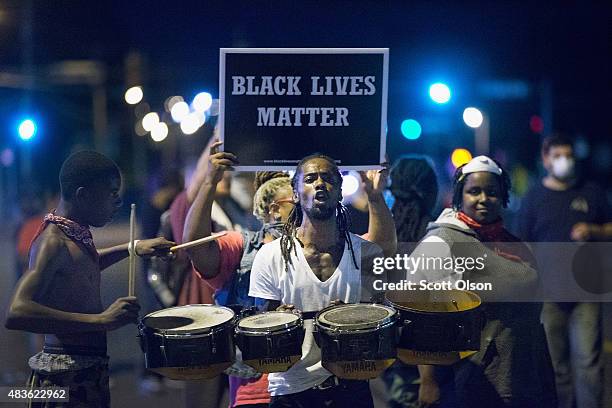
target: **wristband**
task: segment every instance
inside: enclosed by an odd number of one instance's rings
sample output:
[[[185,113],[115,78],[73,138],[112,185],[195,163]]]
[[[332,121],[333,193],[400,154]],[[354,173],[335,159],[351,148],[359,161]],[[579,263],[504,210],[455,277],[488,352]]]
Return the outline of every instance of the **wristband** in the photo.
[[[129,242],[128,245],[128,251],[130,255],[140,256],[137,252],[137,250],[136,250],[138,242],[140,242],[140,240],[134,240],[133,243],[133,248],[132,246],[132,242]]]

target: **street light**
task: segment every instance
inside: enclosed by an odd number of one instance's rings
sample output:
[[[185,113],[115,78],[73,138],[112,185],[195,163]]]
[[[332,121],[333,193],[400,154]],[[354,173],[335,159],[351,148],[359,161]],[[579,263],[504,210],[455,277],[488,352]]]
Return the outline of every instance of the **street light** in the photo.
[[[429,94],[431,99],[436,103],[440,104],[444,104],[448,102],[451,98],[451,91],[449,87],[443,83],[439,82],[431,85],[429,89]]]
[[[480,127],[483,122],[483,115],[481,111],[474,107],[469,107],[464,110],[463,115],[463,119],[467,126],[475,129]]]
[[[140,86],[136,86],[128,89],[125,93],[124,98],[127,104],[134,105],[139,103],[143,98],[143,91],[141,87]]]
[[[31,119],[26,119],[19,123],[18,129],[18,133],[21,140],[25,141],[29,141],[36,134],[37,130],[37,126],[35,122]]]

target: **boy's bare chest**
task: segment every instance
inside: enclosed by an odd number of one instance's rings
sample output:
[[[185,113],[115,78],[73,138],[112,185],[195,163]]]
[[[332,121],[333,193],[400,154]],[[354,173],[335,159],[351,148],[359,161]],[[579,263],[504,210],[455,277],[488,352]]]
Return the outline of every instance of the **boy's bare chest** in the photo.
[[[101,301],[100,289],[101,279],[99,267],[92,257],[85,253],[80,251],[71,251],[69,260],[57,272],[51,283],[51,288],[47,292],[49,295],[48,303],[52,303],[56,307],[66,311],[85,313],[98,313],[103,311]]]

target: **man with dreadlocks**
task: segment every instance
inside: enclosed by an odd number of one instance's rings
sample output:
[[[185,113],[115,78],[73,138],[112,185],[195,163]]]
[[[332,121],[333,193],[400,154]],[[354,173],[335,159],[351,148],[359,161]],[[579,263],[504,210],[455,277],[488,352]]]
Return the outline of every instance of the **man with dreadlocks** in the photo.
[[[256,172],[253,214],[264,223],[263,228],[258,231],[231,232],[217,240],[206,245],[199,246],[188,251],[194,267],[195,274],[216,290],[215,299],[218,304],[248,307],[254,305],[255,298],[248,296],[250,275],[254,257],[263,245],[280,237],[285,223],[294,207],[293,192],[290,178],[286,173],[276,172]],[[229,152],[218,152],[221,142],[215,141],[211,144],[207,168],[198,189],[197,196],[186,217],[183,241],[189,241],[211,234],[211,214],[215,188],[226,170],[231,170],[234,165],[238,163],[236,156]],[[364,179],[365,188],[370,198],[372,223],[371,236],[391,251],[394,251],[393,221],[382,199],[381,191],[385,184],[385,172],[369,172]],[[251,405],[268,404],[270,397],[267,391],[267,374],[255,379],[247,370],[239,371],[235,367],[230,378],[230,407]]]
[[[357,303],[363,300],[370,301],[373,294],[372,281],[374,277],[368,264],[374,257],[384,255],[380,247],[349,232],[349,220],[346,210],[341,203],[342,197],[341,191],[342,177],[333,159],[318,153],[300,160],[292,180],[294,208],[289,216],[280,239],[264,245],[257,254],[251,271],[250,296],[265,299],[268,310],[283,309],[296,309],[306,312],[318,311],[335,302]],[[368,381],[339,380],[321,366],[321,352],[313,340],[313,319],[305,319],[306,336],[302,348],[302,359],[286,372],[269,374],[269,390],[272,395],[270,407],[336,407],[340,406],[373,407]],[[390,213],[380,193],[378,199],[384,205],[372,205],[370,211],[379,211],[378,218],[390,219]],[[370,225],[370,234],[379,235],[381,225]],[[388,240],[396,242],[395,230],[391,229],[388,233]]]

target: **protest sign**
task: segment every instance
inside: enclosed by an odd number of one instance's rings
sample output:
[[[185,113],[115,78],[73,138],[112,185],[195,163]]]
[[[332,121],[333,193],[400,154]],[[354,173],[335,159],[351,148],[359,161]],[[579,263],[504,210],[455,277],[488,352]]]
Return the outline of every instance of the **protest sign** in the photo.
[[[384,160],[385,151],[388,62],[388,49],[220,49],[220,105],[219,128],[224,150],[236,153],[240,161],[239,170],[276,170],[293,169],[300,159],[315,152],[323,153],[333,158],[343,170],[359,170],[377,168]]]

